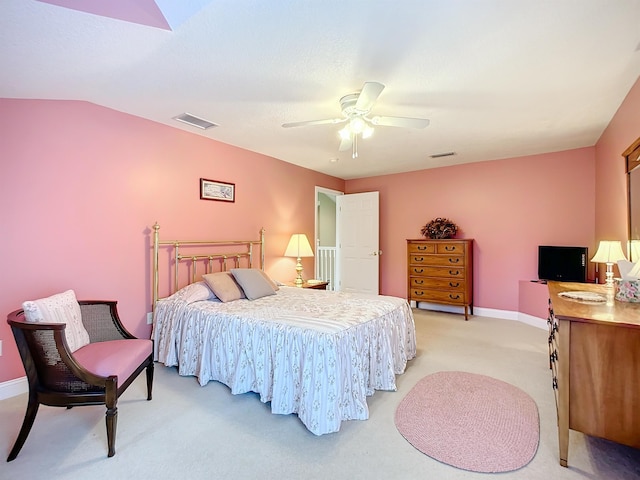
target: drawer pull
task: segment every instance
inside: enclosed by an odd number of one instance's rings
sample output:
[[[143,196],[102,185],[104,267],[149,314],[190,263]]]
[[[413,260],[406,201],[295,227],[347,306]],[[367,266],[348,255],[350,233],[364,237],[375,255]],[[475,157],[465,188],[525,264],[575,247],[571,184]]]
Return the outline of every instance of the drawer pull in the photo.
[[[460,275],[460,271],[458,270],[449,270],[449,275],[455,276]]]
[[[424,284],[424,280],[420,279],[416,279],[415,282],[416,284],[420,284],[420,285]]]
[[[415,257],[415,259],[413,259],[417,262],[422,262],[424,261],[424,257]]]
[[[424,269],[420,268],[421,269],[414,268],[414,272],[417,273],[423,273],[424,271]]]
[[[460,283],[458,282],[449,282],[449,286],[455,288],[460,286]]]
[[[456,294],[455,296],[451,294],[449,294],[450,299],[454,300],[458,300],[460,299],[460,295]]]
[[[460,259],[458,258],[449,258],[449,263],[451,263],[456,264],[460,262]]]
[[[422,296],[423,294],[423,292],[415,291],[414,290],[414,295],[417,296]]]
[[[427,246],[426,245],[422,246],[424,245],[418,245],[417,248],[417,250],[426,250],[427,248]]]
[[[456,250],[456,247],[454,246],[445,246],[445,250],[451,252]]]

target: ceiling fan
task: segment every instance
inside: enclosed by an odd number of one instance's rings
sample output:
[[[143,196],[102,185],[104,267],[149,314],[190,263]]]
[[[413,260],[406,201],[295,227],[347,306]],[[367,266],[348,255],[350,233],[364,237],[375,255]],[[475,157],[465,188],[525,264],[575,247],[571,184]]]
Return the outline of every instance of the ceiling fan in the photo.
[[[340,101],[343,118],[335,118],[296,122],[282,124],[284,128],[315,125],[348,123],[339,132],[341,140],[338,151],[345,151],[351,148],[353,159],[358,156],[357,148],[358,134],[364,139],[372,135],[374,126],[388,126],[406,128],[426,128],[429,124],[429,119],[385,116],[376,116],[370,117],[369,115],[377,99],[385,87],[382,83],[374,82],[365,82],[360,91],[343,96]]]

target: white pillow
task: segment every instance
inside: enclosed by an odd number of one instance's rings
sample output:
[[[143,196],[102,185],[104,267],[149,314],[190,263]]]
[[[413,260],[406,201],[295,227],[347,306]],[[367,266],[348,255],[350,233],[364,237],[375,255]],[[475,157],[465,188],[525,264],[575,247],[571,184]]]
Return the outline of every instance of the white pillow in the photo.
[[[216,295],[210,289],[204,281],[199,281],[188,285],[177,291],[173,296],[175,298],[179,298],[190,304],[194,302],[200,301],[217,299]]]
[[[67,325],[65,331],[65,336],[69,347],[72,352],[90,343],[89,335],[82,322],[80,308],[73,290],[69,290],[62,293],[56,294],[49,297],[32,301],[25,301],[22,305],[26,320],[30,322],[43,323],[62,323]]]
[[[270,280],[260,270],[249,268],[242,268],[240,269],[231,269],[231,273],[244,292],[244,293],[249,300],[254,300],[266,296],[275,294],[276,292]]]

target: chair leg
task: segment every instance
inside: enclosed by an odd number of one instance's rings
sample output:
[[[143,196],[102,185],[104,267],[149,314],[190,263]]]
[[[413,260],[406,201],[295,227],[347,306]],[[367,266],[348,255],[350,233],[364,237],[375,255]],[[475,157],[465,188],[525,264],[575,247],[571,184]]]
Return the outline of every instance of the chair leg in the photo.
[[[105,387],[106,420],[107,437],[108,447],[108,457],[111,457],[115,455],[115,443],[117,423],[117,401],[118,397],[117,388],[117,376],[110,376],[107,380]]]
[[[107,431],[108,453],[108,457],[111,457],[115,455],[115,440],[117,425],[117,406],[112,408],[108,408],[106,414],[106,427]]]
[[[39,407],[39,403],[35,394],[33,396],[30,392],[27,409],[25,415],[21,429],[14,445],[7,459],[8,463],[16,458],[25,442],[32,427]]]
[[[152,388],[154,372],[154,363],[152,362],[147,366],[146,371],[147,385],[148,395],[147,400],[151,400],[152,398]]]

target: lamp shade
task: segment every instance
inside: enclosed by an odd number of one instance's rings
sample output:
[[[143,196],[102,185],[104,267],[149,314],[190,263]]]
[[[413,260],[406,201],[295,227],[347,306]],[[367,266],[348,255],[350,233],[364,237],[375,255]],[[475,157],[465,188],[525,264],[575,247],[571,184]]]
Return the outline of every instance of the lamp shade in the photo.
[[[313,257],[314,255],[311,247],[306,235],[304,234],[293,234],[289,242],[285,252],[284,256],[289,257],[301,258],[304,257]]]
[[[601,263],[615,263],[621,260],[627,260],[622,250],[621,243],[620,241],[600,241],[597,252],[591,260],[592,262]]]

